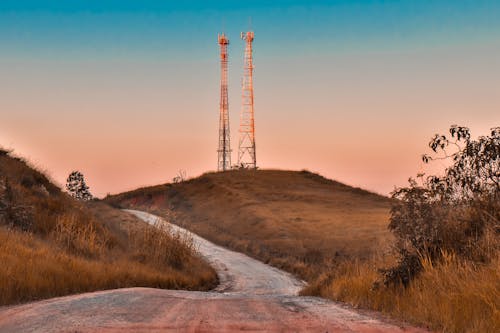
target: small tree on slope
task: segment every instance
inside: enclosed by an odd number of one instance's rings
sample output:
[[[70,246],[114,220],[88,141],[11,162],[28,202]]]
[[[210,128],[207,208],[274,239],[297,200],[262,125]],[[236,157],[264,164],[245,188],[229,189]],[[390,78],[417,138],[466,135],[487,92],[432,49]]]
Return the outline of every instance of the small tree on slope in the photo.
[[[447,160],[451,163],[442,176],[430,176],[425,178],[420,174],[421,184],[412,178],[408,187],[397,188],[392,194],[395,200],[391,212],[389,228],[396,236],[398,249],[400,253],[400,261],[398,265],[384,272],[386,284],[396,284],[401,282],[405,285],[422,270],[421,259],[424,257],[438,262],[444,253],[453,253],[463,259],[478,262],[488,262],[500,249],[500,127],[492,128],[489,136],[483,136],[475,140],[471,139],[469,128],[454,125],[450,127],[449,136],[436,134],[428,144],[435,156],[423,155],[423,161],[427,163],[433,160]]]
[[[66,188],[69,194],[74,198],[81,201],[87,201],[92,200],[93,197],[89,190],[89,188],[86,184],[82,173],[78,171],[73,171],[68,177],[66,185]]]

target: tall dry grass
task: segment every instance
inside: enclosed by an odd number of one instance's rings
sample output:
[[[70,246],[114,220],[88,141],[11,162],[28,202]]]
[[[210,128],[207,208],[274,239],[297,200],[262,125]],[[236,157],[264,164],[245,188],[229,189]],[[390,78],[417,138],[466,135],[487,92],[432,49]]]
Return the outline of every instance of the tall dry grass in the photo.
[[[126,213],[97,202],[81,203],[75,201],[51,183],[43,174],[32,168],[21,159],[12,157],[0,151],[0,305],[5,305],[63,295],[113,288],[140,286],[175,289],[206,290],[212,288],[217,282],[216,273],[208,264],[198,257],[189,240],[163,232]]]
[[[214,271],[200,259],[194,256],[192,252],[186,252],[187,263],[185,267],[175,267],[168,261],[160,262],[154,259],[159,257],[160,248],[143,245],[138,249],[132,246],[129,252],[111,254],[91,242],[86,245],[85,241],[95,239],[91,234],[81,233],[77,239],[69,240],[70,233],[63,235],[61,244],[43,240],[32,234],[0,227],[0,297],[0,305],[10,304],[76,293],[107,289],[138,286],[172,289],[207,290],[214,286],[216,279]],[[164,244],[170,241],[170,236],[161,234],[157,238]],[[132,244],[138,242],[139,233],[131,237]],[[144,255],[141,261],[135,256],[138,251]],[[72,223],[70,218],[63,223]],[[181,248],[183,244],[179,243],[177,247]],[[146,233],[151,236],[152,231]]]
[[[177,269],[182,269],[193,264],[193,260],[196,260],[193,254],[197,252],[193,239],[189,234],[185,233],[174,232],[169,225],[159,220],[152,226],[148,226],[140,230],[130,231],[129,235],[131,251],[132,255],[140,261],[149,263],[158,266],[171,266]]]
[[[459,259],[455,255],[444,253],[441,263],[434,263],[428,259],[422,258],[423,272],[406,288],[399,286],[385,287],[381,285],[376,286],[380,276],[378,268],[387,265],[387,261],[383,262],[379,259],[366,262],[345,262],[338,266],[335,271],[324,274],[302,291],[302,295],[312,295],[324,297],[348,303],[356,307],[367,308],[383,312],[418,325],[427,326],[431,329],[443,332],[454,332],[458,333],[473,332],[482,333],[497,332],[500,327],[500,259],[497,258],[488,264],[481,265]]]
[[[51,238],[65,250],[71,254],[83,256],[91,258],[98,258],[105,252],[107,243],[109,238],[108,232],[104,230],[100,231],[105,234],[98,233],[98,227],[95,221],[87,219],[82,222],[82,218],[75,214],[64,214],[56,218],[55,226],[50,234]]]

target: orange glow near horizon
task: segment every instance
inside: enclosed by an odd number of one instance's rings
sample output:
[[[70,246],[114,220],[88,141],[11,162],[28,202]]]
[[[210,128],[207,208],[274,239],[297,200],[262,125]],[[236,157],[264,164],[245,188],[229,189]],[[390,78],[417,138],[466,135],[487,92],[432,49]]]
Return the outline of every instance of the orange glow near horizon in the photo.
[[[345,55],[322,57],[276,59],[255,55],[255,103],[257,162],[260,168],[310,170],[339,181],[387,195],[396,186],[404,185],[407,179],[421,170],[420,154],[427,152],[427,142],[434,133],[445,132],[451,124],[469,126],[474,136],[487,134],[489,128],[500,125],[500,67],[497,56],[500,46],[495,44],[469,49],[441,49],[400,53]],[[11,60],[0,63],[5,80],[0,83],[2,119],[0,126],[0,145],[14,150],[50,175],[61,186],[68,175],[74,168],[83,172],[93,193],[98,196],[171,181],[181,168],[191,177],[217,169],[218,106],[219,88],[216,52],[211,62],[129,62],[112,60],[71,62],[25,62]],[[233,155],[237,151],[240,92],[239,82],[241,71],[238,63],[231,66],[229,105]]]

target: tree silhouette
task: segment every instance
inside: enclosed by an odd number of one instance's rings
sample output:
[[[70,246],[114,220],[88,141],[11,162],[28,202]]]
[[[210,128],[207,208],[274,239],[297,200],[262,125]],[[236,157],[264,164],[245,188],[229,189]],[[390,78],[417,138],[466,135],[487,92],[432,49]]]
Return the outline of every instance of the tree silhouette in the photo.
[[[81,201],[87,201],[92,200],[93,197],[89,190],[89,188],[86,184],[82,173],[78,171],[73,171],[68,177],[66,185],[66,188],[69,194],[74,198]]]

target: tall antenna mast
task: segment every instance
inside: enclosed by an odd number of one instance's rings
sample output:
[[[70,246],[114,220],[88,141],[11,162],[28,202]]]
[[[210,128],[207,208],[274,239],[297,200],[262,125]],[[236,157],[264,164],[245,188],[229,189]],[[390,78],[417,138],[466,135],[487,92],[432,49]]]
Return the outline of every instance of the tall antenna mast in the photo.
[[[218,171],[230,170],[231,166],[230,131],[229,126],[229,115],[228,111],[229,107],[228,98],[228,85],[227,74],[228,56],[227,47],[229,43],[229,39],[223,33],[218,35],[218,43],[220,46],[221,74],[221,93],[220,98],[219,133],[218,156]]]
[[[254,104],[253,81],[253,68],[252,45],[254,38],[254,32],[248,31],[250,32],[242,32],[241,37],[246,43],[244,57],[244,73],[242,83],[242,107],[240,117],[240,127],[239,131],[240,135],[239,141],[238,160],[238,165],[247,168],[256,169],[256,163],[255,131],[254,120]]]

